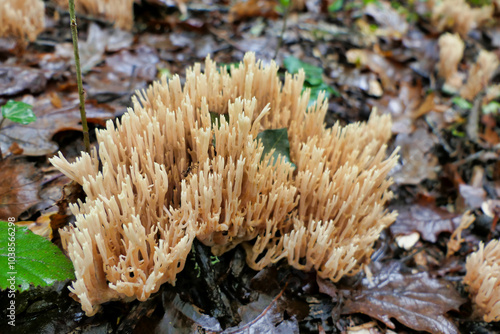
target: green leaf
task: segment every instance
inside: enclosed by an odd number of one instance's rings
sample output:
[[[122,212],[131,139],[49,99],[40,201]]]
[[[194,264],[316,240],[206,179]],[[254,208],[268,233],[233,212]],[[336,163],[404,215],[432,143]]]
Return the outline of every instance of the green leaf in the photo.
[[[287,7],[290,5],[290,0],[279,0],[281,5],[282,6],[286,8]]]
[[[341,10],[344,4],[344,1],[342,0],[334,0],[333,3],[328,6],[328,11],[331,13],[336,12]]]
[[[294,74],[298,72],[301,68],[304,70],[306,77],[306,83],[312,86],[317,85],[323,82],[322,73],[323,75],[323,69],[319,67],[313,65],[302,61],[295,57],[290,56],[284,59],[284,65],[288,72]]]
[[[330,86],[323,82],[319,85],[315,86],[311,86],[305,85],[305,87],[307,87],[311,89],[310,98],[308,105],[308,107],[312,105],[317,101],[319,94],[321,91],[325,91],[325,96],[328,100],[331,95],[332,95],[336,97],[340,97],[340,93],[336,90]]]
[[[32,106],[23,102],[15,101],[10,99],[5,105],[1,107],[3,117],[8,119],[14,122],[26,125],[35,121],[36,121],[36,116],[32,110]]]
[[[164,76],[165,76],[169,79],[172,79],[173,75],[172,74],[168,68],[161,68],[158,70],[158,74],[157,77],[160,78]]]
[[[212,129],[215,125],[217,120],[218,128],[220,128],[221,123],[220,116],[222,115],[225,119],[228,124],[229,122],[229,115],[228,113],[224,114],[220,114],[215,112],[210,112],[211,119],[211,123]]]
[[[230,73],[231,73],[231,67],[238,68],[239,68],[240,62],[235,62],[231,63],[218,63],[219,67],[222,68],[226,68],[227,72]]]
[[[325,95],[328,100],[331,94],[335,96],[340,96],[340,94],[334,89],[323,81],[323,69],[319,67],[306,63],[294,57],[291,56],[284,59],[284,64],[287,71],[293,74],[297,73],[301,68],[305,70],[304,71],[306,76],[304,85],[304,89],[309,87],[311,90],[311,95],[307,106],[310,106],[316,102],[320,91],[325,91]]]
[[[8,279],[15,277],[15,290],[22,291],[28,290],[31,284],[35,286],[49,286],[56,282],[74,278],[74,269],[72,263],[61,251],[58,247],[42,237],[33,233],[26,227],[19,227],[12,223],[0,221],[0,269],[0,289],[4,290],[10,287],[12,281],[8,281]]]
[[[283,156],[285,161],[291,164],[294,169],[297,166],[291,161],[290,156],[290,148],[287,129],[285,127],[280,129],[270,129],[260,132],[257,136],[256,140],[260,140],[264,146],[264,150],[261,158],[261,162],[272,149],[276,149],[274,150],[272,162],[274,166],[279,156]]]
[[[229,122],[229,114],[220,114],[215,112],[210,112],[211,122],[211,124],[212,130],[217,122],[218,126],[218,129],[220,129],[221,123],[220,116],[223,115],[223,116],[228,124]],[[215,147],[215,141],[216,143],[215,137],[215,133],[214,133],[212,141],[213,146]]]
[[[472,103],[471,103],[465,99],[464,99],[460,97],[454,97],[452,100],[452,102],[460,108],[463,109],[471,109],[472,107]]]
[[[482,110],[484,114],[497,113],[499,112],[500,108],[500,103],[496,101],[493,101],[487,104],[488,105],[483,106]]]

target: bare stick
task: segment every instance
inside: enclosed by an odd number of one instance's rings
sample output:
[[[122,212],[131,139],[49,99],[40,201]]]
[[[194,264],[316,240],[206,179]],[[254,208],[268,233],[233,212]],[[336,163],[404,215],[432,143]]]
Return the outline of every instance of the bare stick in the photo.
[[[74,0],[69,0],[69,9],[71,24],[70,23],[71,28],[73,44],[77,81],[79,97],[80,105],[80,110],[82,125],[83,134],[85,147],[85,151],[90,154],[90,146],[88,126],[86,117],[85,106],[85,100],[82,82],[79,53],[78,45],[77,22],[76,24],[75,9]]]

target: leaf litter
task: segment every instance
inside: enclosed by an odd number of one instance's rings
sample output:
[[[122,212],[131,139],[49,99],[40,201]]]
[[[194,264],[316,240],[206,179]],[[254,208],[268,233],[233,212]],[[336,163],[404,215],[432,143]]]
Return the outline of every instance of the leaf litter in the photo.
[[[449,311],[457,311],[464,300],[456,296],[464,270],[464,258],[482,240],[499,237],[498,212],[500,189],[498,91],[499,77],[493,77],[484,100],[478,102],[477,135],[472,141],[466,129],[474,102],[446,92],[436,67],[439,61],[438,31],[431,18],[430,1],[335,1],[335,11],[308,0],[301,9],[291,11],[277,60],[285,68],[284,58],[295,57],[304,67],[313,69],[308,85],[315,89],[333,89],[327,119],[329,125],[336,121],[344,124],[366,119],[372,107],[393,116],[394,146],[401,146],[400,167],[393,172],[395,200],[390,209],[399,210],[399,216],[386,238],[380,241],[383,257],[396,259],[408,253],[393,243],[399,236],[417,235],[417,246],[426,250],[409,254],[414,257],[405,269],[391,261],[379,261],[372,264],[372,282],[361,276],[352,278],[362,282],[347,289],[343,284],[328,284],[332,298],[318,292],[326,286],[306,275],[290,271],[281,265],[262,275],[276,289],[264,292],[253,289],[247,281],[256,274],[243,265],[229,280],[224,273],[238,261],[230,254],[214,267],[220,291],[235,303],[234,313],[248,316],[232,328],[268,332],[280,326],[294,332],[332,332],[364,327],[383,332],[383,325],[407,332],[411,330],[454,333],[457,327],[493,331],[492,327],[468,319],[468,305],[461,306],[461,319],[450,317]],[[229,64],[240,60],[244,51],[253,50],[266,62],[274,55],[283,23],[283,15],[276,7],[277,1],[250,1],[232,6],[226,2],[189,1],[178,12],[175,4],[152,0],[135,5],[136,25],[132,33],[114,29],[100,21],[85,17],[79,18],[82,55],[87,73],[84,77],[89,121],[97,128],[124,112],[135,89],[143,88],[161,73],[182,74],[182,69],[210,53],[216,61]],[[76,90],[72,68],[72,47],[69,41],[67,16],[62,12],[58,21],[48,12],[51,24],[43,36],[24,53],[15,48],[12,40],[0,39],[0,106],[12,99],[32,104],[37,121],[23,126],[6,120],[0,132],[0,144],[6,159],[0,163],[3,183],[0,182],[1,215],[22,218],[50,237],[49,223],[57,241],[57,228],[71,220],[66,207],[72,194],[66,193],[59,207],[51,207],[60,196],[63,179],[45,170],[47,157],[59,149],[78,154],[82,143],[67,134],[80,130]],[[175,295],[176,306],[166,303],[162,307],[156,298],[139,308],[137,303],[110,305],[103,314],[90,319],[75,315],[64,329],[90,331],[92,327],[110,331],[125,328],[118,325],[120,318],[137,331],[146,331],[143,323],[163,324],[163,329],[176,322],[176,332],[223,331],[210,306],[203,305],[179,282]],[[477,25],[465,38],[466,50],[457,70],[464,79],[483,48],[499,54],[499,30],[495,21],[487,25]],[[461,249],[450,259],[445,261],[446,244],[466,210],[472,210],[477,219],[467,230]],[[45,317],[42,311],[29,317],[38,327],[66,324],[67,312],[63,322]],[[62,304],[68,310],[79,309],[71,299]],[[425,291],[431,291],[435,299],[429,299]],[[284,272],[294,277],[291,284]],[[275,300],[287,283],[289,287]]]

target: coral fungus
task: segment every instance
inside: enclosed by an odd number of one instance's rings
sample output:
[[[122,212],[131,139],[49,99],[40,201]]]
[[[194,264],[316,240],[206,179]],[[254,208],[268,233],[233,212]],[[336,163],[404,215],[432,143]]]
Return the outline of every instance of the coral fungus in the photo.
[[[81,184],[87,196],[85,202],[72,206],[77,223],[61,232],[63,244],[74,264],[77,278],[71,288],[87,314],[93,315],[101,303],[115,299],[147,299],[163,282],[175,283],[175,275],[182,269],[194,238],[211,247],[214,254],[221,254],[241,243],[247,252],[247,263],[256,270],[284,258],[290,265],[303,270],[316,270],[319,276],[337,281],[343,276],[355,274],[369,261],[373,244],[382,230],[394,221],[396,214],[385,211],[384,204],[393,196],[388,189],[393,180],[386,177],[398,158],[395,152],[386,159],[386,143],[391,135],[391,118],[373,113],[368,122],[326,128],[323,122],[328,104],[322,93],[313,106],[308,108],[309,90],[302,92],[305,76],[303,70],[293,76],[287,73],[282,83],[277,73],[279,67],[272,61],[268,66],[256,60],[254,53],[247,53],[239,66],[219,67],[208,57],[202,72],[200,63],[188,69],[184,86],[178,76],[168,81],[164,78],[133,98],[133,107],[117,122],[108,121],[106,129],[97,131],[98,150],[89,155],[85,153],[71,164],[61,155],[50,161],[72,179]],[[275,145],[265,146],[264,133],[276,136]]]

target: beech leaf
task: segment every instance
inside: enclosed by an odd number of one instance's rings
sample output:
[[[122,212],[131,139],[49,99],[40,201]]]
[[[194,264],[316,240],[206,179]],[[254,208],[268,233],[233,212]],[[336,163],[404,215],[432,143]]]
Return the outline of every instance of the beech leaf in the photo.
[[[257,135],[257,140],[261,141],[264,147],[264,150],[262,155],[261,160],[274,148],[273,159],[272,161],[274,165],[279,157],[279,156],[283,156],[286,162],[290,163],[292,167],[296,168],[295,164],[292,163],[290,157],[290,148],[287,129],[285,128],[279,129],[271,129],[265,130],[261,132]]]
[[[42,237],[33,233],[26,227],[13,226],[4,221],[0,221],[0,235],[5,236],[0,239],[0,259],[2,262],[0,266],[0,289],[4,290],[10,287],[8,279],[15,276],[15,287],[17,291],[24,291],[29,289],[30,285],[37,286],[49,286],[58,281],[63,281],[69,279],[74,279],[74,269],[72,264],[61,251],[58,247]],[[15,261],[10,261],[13,259],[12,254],[15,254]]]
[[[451,310],[457,310],[466,300],[462,298],[449,282],[441,279],[430,278],[427,272],[422,272],[415,274],[405,274],[400,272],[401,265],[396,261],[382,267],[382,263],[373,263],[373,275],[371,283],[367,278],[363,279],[360,286],[353,290],[339,290],[346,300],[342,308],[342,314],[363,313],[379,320],[386,324],[389,328],[394,329],[395,325],[390,318],[396,318],[401,324],[418,331],[426,331],[432,333],[454,334],[459,332],[455,324],[446,317],[445,313]],[[328,292],[323,287],[322,292]]]
[[[440,233],[447,232],[452,233],[460,223],[461,215],[451,213],[441,208],[431,205],[409,204],[411,205],[393,206],[391,208],[398,211],[398,216],[395,223],[391,225],[390,230],[393,235],[408,235],[414,232],[418,232],[421,236],[423,240],[433,243],[437,242],[437,239]]]

